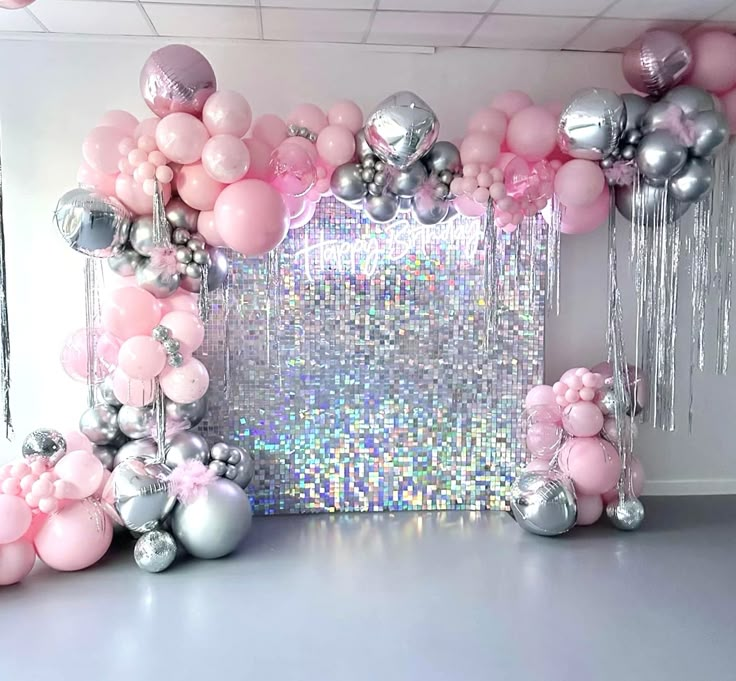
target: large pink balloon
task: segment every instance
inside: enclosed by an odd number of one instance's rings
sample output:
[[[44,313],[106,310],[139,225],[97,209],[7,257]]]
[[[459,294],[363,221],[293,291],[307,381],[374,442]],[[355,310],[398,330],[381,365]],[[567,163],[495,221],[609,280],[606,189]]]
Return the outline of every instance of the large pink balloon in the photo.
[[[273,186],[283,194],[294,196],[300,196],[308,192],[316,182],[316,170],[313,160],[308,152],[300,145],[291,140],[287,140],[276,148],[272,153],[269,165],[269,173],[268,178]]]
[[[615,447],[608,442],[598,437],[570,438],[562,447],[559,460],[562,470],[570,476],[574,483],[577,492],[585,495],[602,494],[612,488],[617,482],[621,469],[621,462],[619,454]]]
[[[198,216],[197,231],[205,240],[208,245],[216,247],[223,247],[227,245],[217,231],[214,211],[201,211]]]
[[[641,461],[638,457],[632,457],[630,465],[631,476],[633,491],[634,495],[638,497],[643,493],[646,477]],[[603,494],[603,502],[607,504],[618,498],[618,492],[615,486],[611,489]]]
[[[126,138],[126,133],[117,128],[109,126],[98,126],[91,131],[83,142],[82,152],[85,162],[95,171],[108,175],[115,175],[118,171],[118,163],[122,156],[118,148],[122,140]]]
[[[198,298],[197,294],[191,293],[180,288],[172,295],[160,301],[163,316],[175,310],[179,310],[189,312],[193,314],[198,314]]]
[[[577,497],[577,512],[576,525],[583,526],[591,525],[598,521],[602,514],[603,510],[603,503],[600,495],[585,495],[579,494]]]
[[[115,194],[115,188],[116,174],[108,175],[104,174],[92,169],[87,163],[82,162],[77,173],[77,181],[81,186],[94,188],[104,195],[111,196]]]
[[[64,433],[64,438],[67,444],[67,451],[73,451],[82,450],[91,453],[93,452],[93,445],[89,439],[79,431],[71,431]]]
[[[488,107],[477,111],[471,118],[468,124],[468,130],[474,132],[480,132],[489,133],[499,140],[504,139],[506,132],[508,121],[507,115],[501,110]]]
[[[274,114],[263,114],[255,119],[251,132],[252,137],[264,143],[273,149],[288,137],[288,132],[286,123],[278,116]]]
[[[510,151],[531,162],[539,161],[547,157],[556,147],[558,119],[542,106],[529,106],[519,111],[511,117],[506,134],[506,142]]]
[[[244,142],[238,137],[227,134],[218,134],[211,138],[205,145],[202,152],[202,165],[210,177],[219,183],[228,184],[238,181],[244,177],[250,165],[250,154]]]
[[[88,336],[87,329],[79,329],[66,338],[60,358],[63,369],[74,380],[87,383],[90,367],[92,371],[92,378],[91,383],[96,384],[100,382],[111,373],[117,363],[120,346],[120,342],[117,338],[101,329],[91,329],[89,341],[94,351],[94,361],[91,367],[88,366]]]
[[[159,150],[171,161],[183,164],[191,164],[200,160],[204,145],[209,138],[209,134],[203,123],[192,115],[184,113],[173,113],[162,119],[157,126],[155,139]]]
[[[527,428],[526,442],[527,450],[532,456],[540,458],[549,459],[555,454],[559,447],[561,442],[561,429],[556,423],[533,423]]]
[[[355,141],[354,134],[346,127],[338,125],[328,125],[319,133],[316,144],[317,150],[321,158],[329,164],[335,166],[341,165],[348,162],[352,159],[355,152]]]
[[[132,176],[122,173],[117,176],[115,183],[115,193],[119,200],[132,212],[137,215],[151,215],[153,211],[153,207],[152,196],[145,193],[143,185],[136,182]],[[167,183],[162,185],[162,192],[165,204],[171,199],[171,186]]]
[[[94,454],[83,450],[68,452],[56,465],[54,470],[59,479],[66,482],[65,488],[67,492],[64,496],[68,499],[83,499],[93,494],[99,487],[103,477],[104,466]]]
[[[226,186],[226,185],[215,180],[207,173],[202,163],[196,163],[182,166],[177,173],[177,190],[181,198],[191,207],[201,211],[213,210],[217,199]]]
[[[599,165],[592,161],[580,159],[573,159],[562,165],[555,176],[554,189],[561,202],[567,206],[573,207],[588,206],[596,202],[600,197],[606,185],[605,177]]]
[[[234,91],[218,91],[209,97],[204,106],[202,117],[203,122],[211,135],[230,135],[241,138],[245,135],[250,127],[252,119],[252,113],[250,105],[242,95]]]
[[[270,161],[273,148],[263,141],[255,138],[249,138],[243,140],[249,152],[250,162],[249,168],[245,177],[247,179],[255,179],[266,180],[270,172]]]
[[[736,89],[721,95],[722,107],[727,118],[729,124],[731,135],[736,134]]]
[[[302,127],[306,127],[311,133],[319,134],[323,128],[327,126],[328,122],[327,117],[323,111],[317,106],[311,103],[303,103],[296,107],[290,114],[287,119],[287,123]]]
[[[509,90],[498,95],[492,99],[490,106],[503,112],[510,117],[519,111],[533,104],[533,102],[527,94],[518,90]]]
[[[686,81],[692,84],[715,93],[723,93],[736,86],[736,36],[725,31],[706,31],[691,37],[690,42],[693,58],[693,67]]]
[[[486,210],[486,206],[475,202],[472,197],[464,195],[458,196],[452,201],[454,206],[460,214],[466,217],[479,217],[485,214]]]
[[[332,105],[327,114],[329,124],[343,126],[349,129],[353,134],[357,134],[363,126],[363,114],[359,106],[354,102],[350,100],[340,100]]]
[[[500,145],[499,140],[490,133],[480,132],[469,132],[461,143],[460,150],[461,157],[463,164],[486,164],[491,165],[497,158],[500,152]]]
[[[551,386],[542,384],[541,385],[533,386],[527,393],[525,400],[525,407],[528,408],[536,406],[543,406],[556,407],[556,396]]]
[[[224,188],[216,203],[215,212],[217,230],[229,247],[247,256],[263,255],[277,246],[285,238],[289,225],[288,210],[279,192],[264,181],[247,179]]]
[[[118,357],[118,367],[133,379],[148,380],[155,378],[163,369],[166,365],[167,356],[161,344],[150,336],[139,335],[129,338],[121,345]]]
[[[103,327],[109,332],[121,339],[126,340],[132,336],[149,335],[160,319],[161,314],[159,305],[155,297],[143,289],[129,287],[114,290],[110,292],[102,308],[102,319]]]
[[[172,311],[164,316],[160,323],[171,331],[171,336],[180,342],[180,350],[185,356],[193,354],[202,344],[205,333],[204,324],[199,316],[185,311]]]
[[[562,223],[560,228],[562,233],[569,234],[583,234],[593,231],[603,224],[608,216],[610,208],[610,191],[607,185],[606,185],[598,198],[591,204],[587,206],[562,206]]]
[[[112,381],[114,394],[117,399],[125,405],[136,407],[142,407],[152,404],[155,394],[155,380],[146,380],[134,379],[126,375],[122,370],[118,369],[113,375]]]
[[[191,403],[201,398],[206,394],[209,384],[209,374],[203,364],[195,358],[189,358],[183,365],[177,368],[169,367],[164,371],[159,380],[162,391],[170,400],[180,403]]]
[[[22,498],[5,494],[0,494],[0,545],[10,543],[19,539],[24,535],[31,525],[32,515],[31,510]]]
[[[20,539],[14,542],[0,545],[0,586],[8,586],[19,582],[27,576],[31,571],[35,563],[36,557],[36,553],[32,542],[25,539]]]
[[[99,126],[108,126],[116,128],[124,132],[129,136],[133,136],[139,123],[138,119],[132,114],[123,110],[111,110],[102,115]]]
[[[562,423],[565,430],[568,434],[577,437],[592,437],[599,434],[603,426],[604,418],[600,408],[592,402],[588,401],[580,401],[569,405],[563,411]]]

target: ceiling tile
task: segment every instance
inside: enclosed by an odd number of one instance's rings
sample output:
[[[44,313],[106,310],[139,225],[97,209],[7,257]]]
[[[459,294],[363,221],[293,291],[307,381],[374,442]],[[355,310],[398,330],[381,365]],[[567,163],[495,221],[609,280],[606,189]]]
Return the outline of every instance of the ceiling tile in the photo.
[[[368,27],[371,11],[311,10],[262,8],[263,39],[323,42],[361,42]]]
[[[729,4],[728,0],[620,0],[604,13],[606,17],[674,20],[678,19],[691,20],[702,20],[720,11]]]
[[[508,14],[563,16],[572,16],[591,17],[596,16],[611,4],[611,0],[501,0],[493,9],[493,13]]]
[[[128,2],[110,2],[103,0],[37,0],[32,7],[32,11],[50,32],[82,34],[129,35],[152,35],[150,28],[138,6]]]
[[[651,28],[662,28],[682,33],[692,26],[693,22],[666,22],[650,20],[598,19],[593,22],[579,35],[566,45],[566,49],[593,51],[619,51],[630,43],[643,32]]]
[[[43,30],[37,22],[33,18],[30,13],[24,10],[4,11],[0,9],[0,31],[39,32]]]
[[[467,45],[472,46],[498,48],[554,50],[560,48],[588,23],[589,19],[579,18],[545,17],[490,14],[484,21]]]
[[[420,11],[429,12],[433,11],[444,12],[471,12],[484,13],[490,9],[493,4],[493,0],[379,0],[378,7],[379,10],[399,10]]]
[[[261,0],[260,5],[264,7],[294,8],[301,9],[341,9],[345,10],[354,9],[362,9],[371,10],[374,4],[374,0]]]
[[[144,0],[144,2],[154,4],[177,4],[200,5],[238,6],[247,7],[254,7],[256,3],[256,0]],[[117,0],[120,1],[131,1],[129,0]]]
[[[379,11],[375,16],[368,39],[369,43],[401,45],[454,46],[461,46],[479,22],[480,16],[476,14],[430,12],[422,13],[395,12]]]
[[[212,7],[188,5],[157,4],[145,2],[144,6],[147,13],[160,35],[165,36],[188,36],[235,39],[258,39],[258,20],[255,8],[223,6]]]

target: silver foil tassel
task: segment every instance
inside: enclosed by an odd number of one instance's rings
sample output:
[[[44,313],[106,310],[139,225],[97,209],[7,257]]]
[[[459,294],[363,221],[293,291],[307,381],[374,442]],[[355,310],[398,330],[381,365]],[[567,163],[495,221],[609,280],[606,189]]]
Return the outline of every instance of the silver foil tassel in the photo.
[[[482,245],[484,249],[484,291],[485,313],[485,346],[489,349],[492,343],[493,333],[496,326],[498,299],[497,285],[498,277],[498,265],[497,256],[498,232],[495,221],[493,200],[489,200],[487,204]]]
[[[156,458],[157,462],[162,463],[165,461],[166,453],[166,418],[165,397],[157,379],[156,382],[154,400],[154,414],[156,429],[157,455]]]
[[[208,280],[209,276],[209,265],[204,262],[201,266],[201,281],[198,296],[198,310],[201,320],[206,323],[209,319],[210,303],[210,299],[209,284]]]
[[[11,378],[10,367],[10,336],[8,310],[7,287],[6,253],[4,229],[3,204],[3,188],[2,161],[0,156],[0,400],[6,438],[10,439],[12,435],[12,421],[10,397]]]
[[[100,298],[101,282],[100,261],[96,258],[85,258],[84,269],[85,324],[86,335],[87,385],[87,401],[90,408],[96,405],[96,392],[95,388],[97,381],[97,340],[96,333],[101,315],[101,307]]]
[[[719,213],[719,225],[718,238],[715,243],[715,253],[717,277],[715,283],[718,291],[716,337],[716,370],[719,375],[727,374],[730,341],[731,307],[733,288],[734,264],[736,229],[734,223],[734,199],[733,195],[734,185],[733,181],[736,146],[732,141],[718,158],[716,165],[716,175],[718,191]]]
[[[224,343],[225,347],[224,366],[224,374],[223,378],[225,399],[229,401],[230,395],[231,361],[230,331],[231,295],[230,286],[232,276],[228,276],[223,286],[224,323]]]
[[[164,199],[160,183],[156,179],[153,200],[153,210],[152,241],[155,250],[171,248],[171,228],[166,217],[166,212]]]
[[[560,303],[560,251],[561,229],[561,205],[556,195],[552,195],[551,218],[547,232],[547,311],[559,315]]]

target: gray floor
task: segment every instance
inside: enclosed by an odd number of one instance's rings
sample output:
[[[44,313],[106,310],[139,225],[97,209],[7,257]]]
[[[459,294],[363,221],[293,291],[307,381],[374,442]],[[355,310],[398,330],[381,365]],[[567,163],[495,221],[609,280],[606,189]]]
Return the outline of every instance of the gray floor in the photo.
[[[258,519],[240,554],[220,561],[184,563],[159,576],[138,571],[128,550],[119,549],[102,564],[83,573],[61,574],[39,569],[22,585],[0,590],[0,679],[11,681],[62,680],[67,681],[181,681],[186,679],[248,681],[417,681],[427,679],[462,681],[567,681],[736,679],[736,497],[649,499],[647,526],[635,534],[622,534],[603,524],[553,540],[523,534],[508,515],[459,513],[278,517]]]

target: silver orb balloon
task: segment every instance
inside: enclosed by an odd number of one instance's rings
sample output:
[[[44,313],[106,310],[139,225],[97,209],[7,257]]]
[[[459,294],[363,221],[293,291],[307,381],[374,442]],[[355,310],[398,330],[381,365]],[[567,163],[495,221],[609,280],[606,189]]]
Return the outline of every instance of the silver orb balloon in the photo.
[[[166,206],[166,218],[174,230],[177,228],[188,230],[190,232],[196,232],[199,214],[199,211],[191,207],[178,197],[173,197]]]
[[[207,403],[206,396],[191,403],[176,403],[166,398],[166,408],[167,424],[171,423],[174,428],[187,430],[196,426],[204,419],[207,409]]]
[[[151,530],[139,537],[134,548],[134,559],[139,568],[151,573],[158,573],[167,569],[174,562],[177,552],[176,542],[170,533],[163,530]]]
[[[520,473],[512,487],[510,500],[511,510],[518,524],[527,531],[537,535],[552,536],[562,534],[570,530],[575,524],[577,512],[576,499],[572,483],[567,477],[555,470],[546,471],[525,471]]]
[[[429,225],[437,224],[445,220],[448,214],[450,204],[446,200],[422,193],[412,198],[413,210],[416,220],[422,224]]]
[[[23,457],[31,459],[36,458],[42,458],[47,459],[50,465],[55,465],[66,453],[67,444],[62,434],[55,430],[49,429],[36,429],[26,436],[22,445],[22,453]]]
[[[663,96],[662,101],[677,105],[683,112],[686,116],[691,117],[703,111],[715,111],[715,100],[708,92],[697,87],[688,85],[680,85],[672,89]]]
[[[367,191],[367,187],[362,177],[362,172],[359,164],[347,163],[337,167],[333,173],[330,182],[331,190],[336,197],[342,201],[349,202],[357,201],[366,196]]]
[[[115,467],[103,491],[103,499],[108,511],[119,523],[134,532],[145,532],[156,528],[169,514],[176,503],[176,497],[171,493],[168,477],[171,472],[170,468],[149,458],[136,458],[126,460]]]
[[[645,513],[644,507],[640,500],[634,497],[629,497],[621,501],[617,499],[609,503],[606,509],[606,513],[611,522],[617,529],[625,531],[633,531],[638,529],[644,521]]]
[[[672,108],[672,104],[664,101],[660,101],[651,104],[641,118],[639,125],[641,132],[645,135],[653,132],[659,129],[666,129],[669,124],[670,118],[673,114]],[[674,115],[684,124],[685,118],[684,114],[675,110]]]
[[[146,458],[153,459],[157,456],[158,448],[156,442],[150,438],[146,438],[131,441],[119,448],[114,459],[114,466],[117,467],[129,459],[138,458]]]
[[[207,492],[188,504],[178,503],[171,518],[172,532],[188,553],[197,558],[208,559],[220,558],[233,552],[241,542],[251,527],[252,519],[252,509],[248,496],[238,485],[224,478],[216,478],[207,488]]]
[[[187,461],[198,461],[206,465],[209,461],[209,447],[205,439],[200,435],[196,433],[188,431],[180,431],[167,438],[166,443],[166,447],[165,462],[169,468],[173,469]]]
[[[635,198],[633,185],[615,186],[615,201],[617,209],[627,220],[631,221],[634,214],[634,208],[636,203],[637,215],[642,222],[652,225],[657,218],[661,210],[662,201],[665,200],[666,221],[670,222],[682,216],[688,209],[690,204],[677,201],[671,196],[667,195],[664,187],[658,187],[642,182],[639,186],[639,193]]]
[[[152,407],[134,407],[126,405],[121,407],[118,413],[118,426],[121,432],[129,438],[134,440],[153,437],[155,426],[155,415]]]
[[[614,91],[597,88],[588,88],[575,94],[561,114],[558,129],[558,143],[563,152],[573,157],[591,160],[600,160],[612,154],[617,147],[626,124],[626,111],[623,100]]]
[[[141,216],[134,220],[130,228],[129,241],[132,248],[139,254],[147,257],[151,256],[154,250],[154,231],[153,220],[151,216]]]
[[[720,149],[728,140],[730,133],[728,121],[722,113],[714,111],[697,113],[692,120],[695,134],[695,140],[691,147],[691,153],[695,156],[707,158]]]
[[[153,264],[152,259],[146,259],[139,266],[136,271],[136,281],[139,287],[147,291],[157,298],[161,299],[169,297],[178,289],[180,282],[180,274],[175,270]]]
[[[623,132],[628,133],[637,131],[641,124],[643,118],[651,104],[643,97],[637,94],[631,93],[626,93],[621,95],[622,100],[626,111],[626,124]]]
[[[669,192],[674,199],[683,202],[695,202],[702,198],[712,188],[714,180],[714,170],[712,162],[703,158],[691,157],[679,173],[669,180]]]
[[[142,256],[131,248],[125,248],[112,254],[107,260],[109,266],[114,272],[123,277],[134,275],[142,260]]]
[[[114,467],[114,461],[117,450],[114,446],[106,445],[108,446],[100,445],[92,445],[92,453],[103,465],[107,470],[112,471]]]
[[[113,407],[119,408],[123,404],[115,397],[112,381],[112,375],[108,375],[101,383],[96,386],[97,396],[103,402]]]
[[[229,264],[224,249],[207,246],[204,252],[209,256],[208,274],[207,283],[209,291],[214,291],[222,287],[226,280],[229,272]],[[201,286],[201,277],[197,278],[189,276],[185,276],[180,279],[180,284],[183,289],[193,293],[199,293]]]
[[[371,219],[376,223],[381,224],[389,222],[395,218],[398,212],[399,206],[397,197],[390,194],[381,194],[383,195],[371,196],[365,199],[363,205],[364,210]]]
[[[656,130],[644,136],[636,150],[636,160],[639,170],[648,180],[663,181],[673,176],[681,170],[687,161],[688,155],[687,148],[679,142],[677,138],[670,132],[666,130]]]
[[[362,160],[370,159],[372,162],[368,165],[372,166],[375,161],[375,157],[371,148],[366,140],[365,131],[362,129],[355,135],[356,149],[357,156]]]
[[[410,91],[401,91],[390,96],[381,102],[368,117],[364,128],[366,141],[375,154],[382,160],[391,166],[400,169],[404,169],[416,162],[430,150],[435,142],[439,133],[439,123],[435,114],[426,102]]]
[[[459,173],[462,167],[461,159],[459,149],[452,143],[448,141],[438,141],[432,147],[422,161],[430,172],[437,175],[446,171],[453,173]]]
[[[390,192],[400,197],[410,197],[414,196],[428,179],[428,173],[426,168],[420,161],[409,166],[405,170],[396,171],[392,176],[388,185]]]
[[[105,196],[95,191],[79,188],[68,192],[60,198],[55,209],[54,218],[57,228],[68,245],[78,252],[94,257],[108,257],[124,246],[127,240],[131,221],[131,214],[116,198]]]
[[[214,471],[216,475],[228,478],[243,488],[249,485],[255,473],[255,460],[252,454],[240,447],[229,445],[224,442],[218,442],[210,449],[210,456],[212,460],[209,465],[210,469]]]
[[[117,416],[117,410],[111,406],[106,404],[101,404],[90,408],[85,411],[80,418],[79,425],[80,430],[93,444],[106,445],[111,443],[115,440],[119,433]]]

